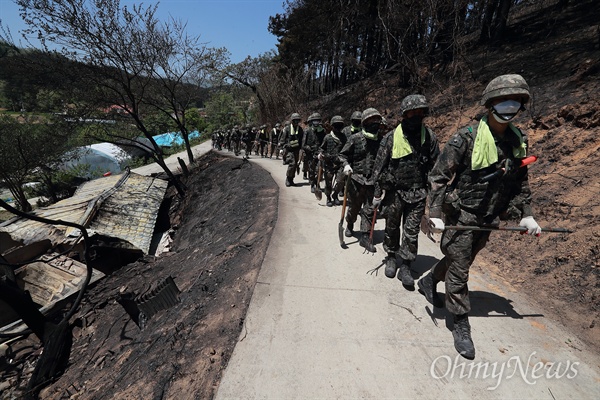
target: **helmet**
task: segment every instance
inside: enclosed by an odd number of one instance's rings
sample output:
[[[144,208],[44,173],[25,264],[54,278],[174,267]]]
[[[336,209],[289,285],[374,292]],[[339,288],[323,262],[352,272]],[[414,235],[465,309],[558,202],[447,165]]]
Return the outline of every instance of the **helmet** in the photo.
[[[361,111],[354,111],[351,116],[351,120],[362,120],[362,115]]]
[[[314,120],[320,120],[322,119],[320,114],[318,113],[313,113],[308,117],[307,122],[310,122]]]
[[[529,87],[523,76],[516,74],[508,74],[499,76],[490,81],[484,91],[480,105],[487,106],[490,100],[500,97],[510,95],[521,95],[524,103],[528,101],[530,97]]]
[[[282,125],[280,123],[276,123],[275,126],[277,128],[278,128]]]
[[[364,121],[372,117],[377,116],[381,118],[382,117],[380,113],[374,108],[368,108],[362,112],[362,116],[361,123],[365,124],[364,123]]]
[[[342,123],[343,125],[344,121],[343,118],[339,115],[335,115],[337,116],[333,116],[330,122],[331,125],[333,125],[337,123]]]
[[[290,118],[290,120],[294,121],[295,120],[301,120],[301,118],[299,114],[297,113],[293,113]]]
[[[417,94],[413,94],[405,97],[402,101],[400,106],[402,115],[404,115],[407,111],[425,108],[428,112],[429,106],[425,96]]]

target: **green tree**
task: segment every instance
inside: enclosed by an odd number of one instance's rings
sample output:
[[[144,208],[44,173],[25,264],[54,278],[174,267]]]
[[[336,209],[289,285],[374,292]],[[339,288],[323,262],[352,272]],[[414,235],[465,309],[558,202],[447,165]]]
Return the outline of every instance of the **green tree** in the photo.
[[[62,157],[71,147],[72,130],[69,126],[59,121],[49,121],[36,119],[30,116],[21,120],[4,114],[0,116],[0,155],[0,179],[8,188],[11,192],[19,209],[26,212],[32,208],[26,198],[23,186],[36,171],[53,169],[61,161]]]

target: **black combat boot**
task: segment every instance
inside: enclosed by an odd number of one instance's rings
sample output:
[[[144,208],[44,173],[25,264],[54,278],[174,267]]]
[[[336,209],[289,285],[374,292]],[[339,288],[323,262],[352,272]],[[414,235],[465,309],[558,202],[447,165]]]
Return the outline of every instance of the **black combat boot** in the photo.
[[[333,206],[333,202],[330,195],[327,195],[327,201],[326,203],[327,207],[331,207]]]
[[[433,278],[432,272],[430,272],[418,281],[418,287],[419,292],[425,296],[428,302],[432,304],[435,308],[444,308],[444,303],[437,293],[436,286],[439,281]]]
[[[354,232],[353,229],[353,224],[348,224],[346,229],[344,233],[345,235],[345,237],[352,237]]]
[[[289,177],[286,177],[285,184],[286,187],[290,187],[291,186],[290,179]]]
[[[474,359],[475,355],[475,351],[471,336],[471,328],[468,319],[468,314],[464,314],[460,315],[454,315],[454,325],[452,333],[453,333],[454,341],[455,348],[460,355],[470,360]]]
[[[333,192],[332,194],[333,204],[337,206],[342,205],[342,203],[339,199],[338,196],[338,192]]]
[[[444,302],[437,293],[436,287],[439,281],[433,277],[430,271],[429,273],[422,278],[417,283],[419,287],[419,292],[435,307],[440,308],[444,308]]]
[[[316,185],[315,183],[311,183],[311,193],[315,193],[316,189]]]
[[[376,250],[375,246],[371,243],[370,242],[369,237],[369,233],[363,232],[360,239],[359,244],[360,246],[365,248],[365,249],[370,252],[375,254]]]
[[[398,279],[401,280],[401,281],[404,286],[414,286],[414,279],[412,276],[410,272],[410,266],[408,262],[404,260],[402,260],[402,264],[400,265],[398,275]]]
[[[308,180],[307,172],[305,170],[303,173],[303,178],[304,180]]]
[[[385,261],[385,276],[389,278],[394,278],[396,275],[398,267],[397,266],[395,253],[388,253],[388,255]]]

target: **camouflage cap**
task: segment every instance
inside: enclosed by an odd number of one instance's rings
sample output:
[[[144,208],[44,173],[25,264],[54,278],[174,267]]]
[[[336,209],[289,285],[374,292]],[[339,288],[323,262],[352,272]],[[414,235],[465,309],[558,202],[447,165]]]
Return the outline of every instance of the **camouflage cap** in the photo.
[[[528,84],[522,76],[517,74],[505,74],[497,77],[490,81],[483,92],[481,103],[482,106],[487,106],[490,100],[500,97],[511,95],[521,95],[523,103],[529,102],[530,94]]]
[[[299,114],[297,113],[293,113],[290,118],[290,120],[294,121],[295,120],[299,120],[297,121],[301,120],[301,118]]]
[[[378,110],[377,110],[374,108],[368,108],[362,112],[362,116],[361,123],[364,123],[368,119],[374,117],[378,117],[381,119],[382,116],[381,115]]]
[[[360,111],[354,111],[351,116],[351,120],[362,120],[362,112]]]
[[[402,115],[403,115],[408,111],[418,109],[424,109],[429,110],[429,105],[425,97],[425,96],[417,94],[413,94],[405,97],[402,101],[400,106]]]
[[[338,123],[339,123],[343,124],[344,122],[343,118],[339,115],[334,115],[336,116],[333,116],[330,122],[332,125]]]

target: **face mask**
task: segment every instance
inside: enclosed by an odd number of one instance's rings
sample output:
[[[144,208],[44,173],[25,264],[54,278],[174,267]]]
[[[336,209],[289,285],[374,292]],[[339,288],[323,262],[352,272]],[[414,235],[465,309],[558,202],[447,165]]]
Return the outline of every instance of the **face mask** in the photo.
[[[505,124],[514,118],[523,107],[522,106],[521,102],[513,100],[506,100],[495,105],[491,107],[492,114],[494,118],[498,123]]]
[[[370,123],[366,125],[363,126],[364,130],[369,133],[373,134],[377,134],[379,131],[380,123],[378,122],[373,122],[375,123]]]
[[[414,132],[420,129],[423,122],[423,117],[421,116],[416,116],[416,115],[409,118],[404,118],[402,121],[402,125],[406,130]]]

